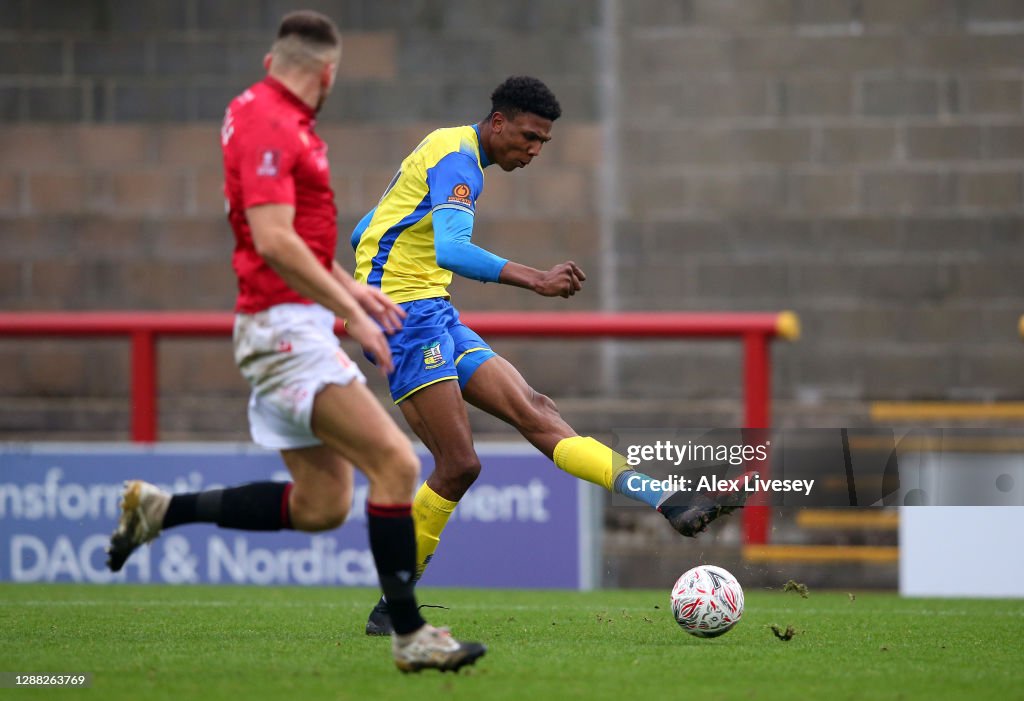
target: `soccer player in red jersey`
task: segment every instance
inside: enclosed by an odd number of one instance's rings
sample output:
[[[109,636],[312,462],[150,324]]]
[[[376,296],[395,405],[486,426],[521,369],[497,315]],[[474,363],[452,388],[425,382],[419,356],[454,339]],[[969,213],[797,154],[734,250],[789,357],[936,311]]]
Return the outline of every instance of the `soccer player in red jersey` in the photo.
[[[392,648],[396,665],[405,672],[429,668],[453,670],[472,663],[487,651],[483,644],[460,642],[421,619],[415,596],[416,546],[411,506],[420,466],[409,441],[366,388],[364,375],[342,350],[333,331],[336,316],[346,320],[349,335],[362,345],[384,372],[392,370],[392,358],[384,333],[399,329],[405,313],[376,288],[357,283],[334,259],[337,233],[337,213],[329,179],[327,147],[314,131],[316,115],[333,86],[342,45],[334,22],[317,12],[301,11],[285,15],[265,64],[268,76],[236,97],[227,109],[221,134],[229,221],[236,237],[233,264],[238,280],[234,342],[236,363],[253,388],[248,410],[253,439],[262,446],[279,450],[294,480],[290,483],[258,482],[232,488],[172,496],[143,481],[127,481],[119,524],[112,537],[108,565],[116,572],[135,549],[165,529],[189,523],[215,523],[221,527],[255,531],[289,529],[313,532],[336,528],[345,520],[352,499],[354,463],[368,478],[367,516],[370,544],[394,629]]]

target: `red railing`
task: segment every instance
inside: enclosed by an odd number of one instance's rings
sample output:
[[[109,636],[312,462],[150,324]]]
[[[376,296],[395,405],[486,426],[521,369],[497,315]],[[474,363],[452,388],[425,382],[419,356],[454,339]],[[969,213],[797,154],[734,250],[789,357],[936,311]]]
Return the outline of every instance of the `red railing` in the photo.
[[[794,341],[799,335],[799,321],[793,312],[769,313],[682,313],[640,312],[618,313],[585,312],[573,313],[469,313],[461,314],[463,322],[485,337],[582,338],[713,338],[737,338],[743,341],[744,428],[769,428],[771,419],[771,381],[770,340],[777,337]],[[220,312],[113,312],[26,312],[0,313],[0,337],[97,337],[126,336],[132,340],[131,367],[132,440],[139,442],[157,441],[158,412],[157,401],[157,339],[166,336],[189,337],[222,337],[232,335],[233,314]],[[765,543],[768,535],[768,511],[766,507],[748,508],[744,522],[744,534],[747,543]],[[335,330],[343,333],[340,323]]]

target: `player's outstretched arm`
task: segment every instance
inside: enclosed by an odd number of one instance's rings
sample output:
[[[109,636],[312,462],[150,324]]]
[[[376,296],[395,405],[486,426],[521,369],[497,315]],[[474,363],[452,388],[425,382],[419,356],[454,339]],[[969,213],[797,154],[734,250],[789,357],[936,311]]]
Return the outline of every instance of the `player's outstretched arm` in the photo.
[[[246,212],[256,250],[293,290],[331,310],[337,316],[346,320],[348,334],[376,359],[376,364],[385,374],[393,369],[390,349],[381,329],[372,321],[360,305],[332,273],[324,268],[293,227],[294,206],[282,204],[267,204],[248,208]]]
[[[586,280],[586,276],[580,267],[573,261],[567,261],[556,265],[547,271],[543,271],[510,261],[503,268],[499,278],[499,282],[529,289],[543,296],[568,298],[582,289],[582,283]]]
[[[439,266],[467,278],[488,282],[498,282],[529,289],[543,296],[556,297],[570,297],[580,290],[586,277],[581,268],[572,261],[561,263],[544,272],[500,257],[472,243],[471,239],[474,220],[472,215],[457,208],[449,207],[435,210],[434,219],[436,259]]]
[[[402,328],[402,321],[406,316],[406,312],[378,288],[358,282],[335,260],[332,269],[332,274],[368,315],[380,324],[385,331],[390,334]]]

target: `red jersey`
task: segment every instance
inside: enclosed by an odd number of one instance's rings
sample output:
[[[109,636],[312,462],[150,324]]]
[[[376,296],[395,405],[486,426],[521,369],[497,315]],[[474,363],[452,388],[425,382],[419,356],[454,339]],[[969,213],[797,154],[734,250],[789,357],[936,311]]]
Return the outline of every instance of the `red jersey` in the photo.
[[[337,212],[331,187],[326,144],[313,132],[315,112],[278,81],[269,76],[233,99],[226,112],[221,133],[228,218],[236,239],[232,265],[238,278],[237,313],[254,313],[278,304],[311,302],[291,289],[256,251],[245,209],[261,204],[287,204],[295,207],[294,228],[326,269],[330,270],[334,259],[337,235]]]

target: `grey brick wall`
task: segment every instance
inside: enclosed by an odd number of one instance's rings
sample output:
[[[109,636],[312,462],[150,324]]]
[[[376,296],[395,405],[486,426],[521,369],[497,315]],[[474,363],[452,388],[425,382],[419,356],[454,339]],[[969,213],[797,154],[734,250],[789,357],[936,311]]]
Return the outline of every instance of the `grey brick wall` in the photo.
[[[344,31],[345,53],[335,94],[321,117],[320,131],[329,144],[343,231],[373,204],[404,154],[433,126],[473,121],[484,114],[490,89],[509,73],[536,73],[552,86],[565,107],[553,140],[534,167],[513,175],[489,172],[476,237],[486,246],[540,268],[572,256],[592,273],[588,292],[567,303],[488,285],[456,283],[456,299],[467,309],[593,309],[599,307],[602,262],[616,275],[614,307],[627,310],[794,309],[804,321],[804,339],[776,350],[777,421],[805,425],[866,421],[865,403],[879,399],[1024,399],[1024,374],[1014,371],[1022,351],[1014,323],[1024,303],[1024,2],[965,0],[619,0],[619,60],[611,75],[599,75],[604,21],[599,0],[532,0],[515,4],[466,0],[322,0],[303,4],[331,13]],[[1,0],[0,13],[0,307],[7,309],[231,308],[230,236],[222,214],[217,128],[226,101],[262,75],[261,58],[287,1]],[[738,423],[739,350],[731,344],[618,344],[604,354],[593,344],[497,343],[541,389],[563,400],[571,419],[585,430],[603,431],[619,422]],[[126,349],[115,342],[0,341],[0,436],[117,435],[125,429]],[[161,351],[165,436],[245,436],[243,387],[222,344],[173,342]],[[618,85],[614,139],[604,142],[601,84]],[[606,156],[618,156],[613,202],[602,201],[600,169]],[[600,215],[618,211],[608,260],[599,258]],[[475,416],[483,431],[502,428]]]
[[[779,420],[812,425],[814,404],[883,399],[1009,399],[1024,396],[1024,379],[1011,369],[1022,350],[1014,322],[1024,307],[1024,225],[1022,80],[1024,76],[1024,4],[1011,2],[897,1],[773,2],[757,3],[648,0],[630,4],[619,36],[623,47],[622,168],[619,183],[626,214],[617,225],[624,309],[793,308],[802,318],[806,334],[797,346],[777,349],[776,395],[786,399]],[[735,391],[728,369],[703,360],[700,348],[674,353],[683,385],[697,393],[709,380]],[[646,395],[671,394],[679,387],[649,382]],[[690,382],[684,368],[696,361],[700,378]],[[846,409],[847,420],[859,421],[859,411]]]

